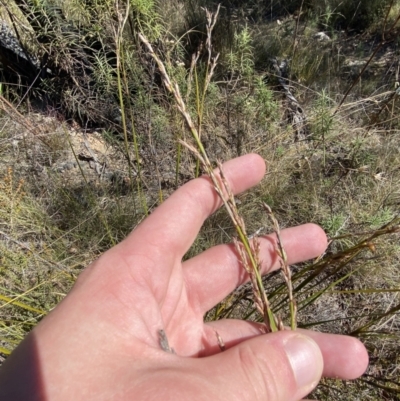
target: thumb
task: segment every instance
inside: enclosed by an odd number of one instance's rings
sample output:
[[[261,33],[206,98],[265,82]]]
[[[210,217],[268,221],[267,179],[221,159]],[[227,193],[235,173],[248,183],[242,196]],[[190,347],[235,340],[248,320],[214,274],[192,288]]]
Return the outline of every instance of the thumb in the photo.
[[[311,338],[294,332],[285,331],[256,337],[241,343],[220,354],[202,360],[208,365],[206,369],[209,384],[219,389],[223,399],[250,401],[296,401],[301,399],[314,389],[321,377],[323,369],[323,357],[317,344]]]

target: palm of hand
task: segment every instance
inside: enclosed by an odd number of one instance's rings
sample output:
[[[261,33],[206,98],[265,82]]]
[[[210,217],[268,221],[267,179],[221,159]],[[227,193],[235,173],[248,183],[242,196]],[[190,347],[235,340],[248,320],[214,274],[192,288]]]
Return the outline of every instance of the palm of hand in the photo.
[[[243,321],[225,320],[204,324],[203,317],[206,312],[247,279],[232,245],[218,245],[183,263],[182,259],[194,240],[204,220],[221,205],[208,179],[202,177],[183,186],[156,210],[121,243],[107,252],[83,272],[71,292],[59,306],[40,324],[16,354],[14,361],[23,358],[24,350],[32,354],[32,368],[43,387],[35,391],[48,394],[48,398],[35,398],[35,400],[115,400],[153,399],[158,391],[169,389],[175,393],[200,390],[205,392],[204,383],[219,376],[235,362],[253,368],[255,363],[252,359],[249,364],[243,350],[251,350],[251,338],[260,336],[260,325]],[[324,359],[324,375],[348,378],[357,377],[365,368],[367,361],[365,350],[360,343],[346,337],[308,333],[318,344]],[[319,255],[326,248],[326,238],[320,227],[311,224],[282,231],[282,239],[291,264]],[[254,154],[226,163],[224,171],[234,193],[238,193],[256,184],[263,176],[265,167],[262,160]],[[260,254],[264,272],[279,268],[273,236],[262,238]],[[264,342],[273,344],[268,356],[271,360],[280,357],[283,341],[294,333],[283,332],[266,336]],[[249,399],[263,398],[270,382],[265,378],[249,387],[255,388]],[[228,386],[234,387],[236,378],[222,384],[216,380],[208,395],[218,399],[219,392]],[[164,330],[177,356],[164,351],[160,343],[160,330]],[[232,358],[229,363],[214,362],[209,358],[192,358],[212,355]],[[305,391],[294,393],[294,379],[289,377],[287,386],[282,391],[305,395]],[[216,332],[229,350],[222,355]],[[190,384],[179,381],[182,374],[191,379]],[[237,397],[244,397],[238,380]],[[161,387],[153,388],[155,376]],[[342,348],[345,353],[338,355],[337,348]],[[153,392],[149,395],[149,385]]]

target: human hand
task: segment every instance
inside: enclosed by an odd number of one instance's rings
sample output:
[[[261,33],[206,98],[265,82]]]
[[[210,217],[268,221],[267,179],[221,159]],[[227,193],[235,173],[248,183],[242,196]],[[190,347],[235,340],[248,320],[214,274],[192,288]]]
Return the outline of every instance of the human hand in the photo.
[[[364,372],[368,363],[367,351],[358,340],[349,337],[299,330],[260,335],[260,325],[253,323],[234,320],[223,320],[207,323],[203,322],[204,313],[214,306],[233,290],[248,279],[232,245],[218,245],[185,262],[181,260],[196,237],[202,224],[221,204],[208,178],[201,177],[183,186],[158,208],[122,242],[104,254],[81,274],[71,292],[27,337],[7,360],[0,372],[0,400],[48,401],[111,400],[259,400],[282,401],[299,400],[314,388],[322,375],[346,379],[356,378]],[[324,232],[317,225],[307,224],[282,231],[282,239],[290,263],[296,263],[316,256],[323,252],[327,244]],[[265,173],[264,161],[258,155],[248,155],[223,164],[224,171],[233,192],[237,194],[257,184]],[[260,238],[263,273],[279,267],[273,235]],[[176,354],[163,351],[160,341],[159,330],[164,330]],[[221,352],[216,333],[224,340],[226,351]]]

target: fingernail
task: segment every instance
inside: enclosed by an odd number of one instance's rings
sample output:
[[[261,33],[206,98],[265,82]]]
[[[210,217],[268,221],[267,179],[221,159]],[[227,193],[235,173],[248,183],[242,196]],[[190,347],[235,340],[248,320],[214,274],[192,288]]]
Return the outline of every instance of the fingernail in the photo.
[[[311,338],[301,335],[295,335],[297,336],[290,337],[284,345],[286,352],[291,364],[299,390],[307,391],[312,389],[316,386],[322,375],[323,363],[321,352],[317,344]]]

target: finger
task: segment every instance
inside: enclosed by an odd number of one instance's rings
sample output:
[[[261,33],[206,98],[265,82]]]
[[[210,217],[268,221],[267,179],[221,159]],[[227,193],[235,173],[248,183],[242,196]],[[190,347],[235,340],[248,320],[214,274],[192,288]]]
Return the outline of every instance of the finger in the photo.
[[[348,380],[352,380],[361,376],[367,369],[369,361],[369,357],[365,346],[356,338],[348,336],[331,334],[299,329],[298,331],[307,335],[317,342],[320,348],[324,358],[324,375],[328,377]]]
[[[249,280],[248,275],[240,261],[233,245],[218,245],[191,259],[184,264],[184,272],[187,291],[192,306],[204,313],[213,307],[236,288]],[[327,246],[327,240],[324,231],[318,226],[313,223],[282,230],[281,237],[283,246],[288,256],[289,265],[313,258],[323,253]],[[276,235],[271,235],[260,238],[260,259],[262,263],[262,273],[264,274],[280,267],[279,259],[276,252]]]
[[[357,339],[353,337],[341,335],[323,333],[301,329],[296,331],[311,338],[317,343],[321,351],[324,361],[323,376],[328,377],[346,380],[352,380],[362,375],[368,367],[368,354],[364,345]],[[213,354],[221,352],[221,344],[218,343],[223,341],[226,350],[244,341],[259,335],[262,331],[262,325],[258,323],[231,319],[219,320],[221,321],[210,322],[205,325],[205,330],[204,345],[205,350],[204,354]]]
[[[201,369],[207,372],[207,383],[224,390],[224,397],[218,399],[241,400],[253,401],[260,400],[288,401],[301,399],[314,389],[321,377],[323,368],[323,360],[319,347],[311,338],[295,332],[284,331],[255,337],[241,343],[223,352],[201,360]]]
[[[175,258],[182,258],[195,239],[205,219],[218,209],[221,205],[221,201],[215,191],[209,177],[202,176],[186,184],[179,189],[150,215],[138,228],[133,231],[121,245],[120,250],[123,246],[128,253],[146,247],[148,253],[158,257],[164,262],[167,254]],[[265,174],[265,162],[259,155],[249,154],[232,160],[223,164],[223,172],[233,193],[237,194],[257,184]]]

